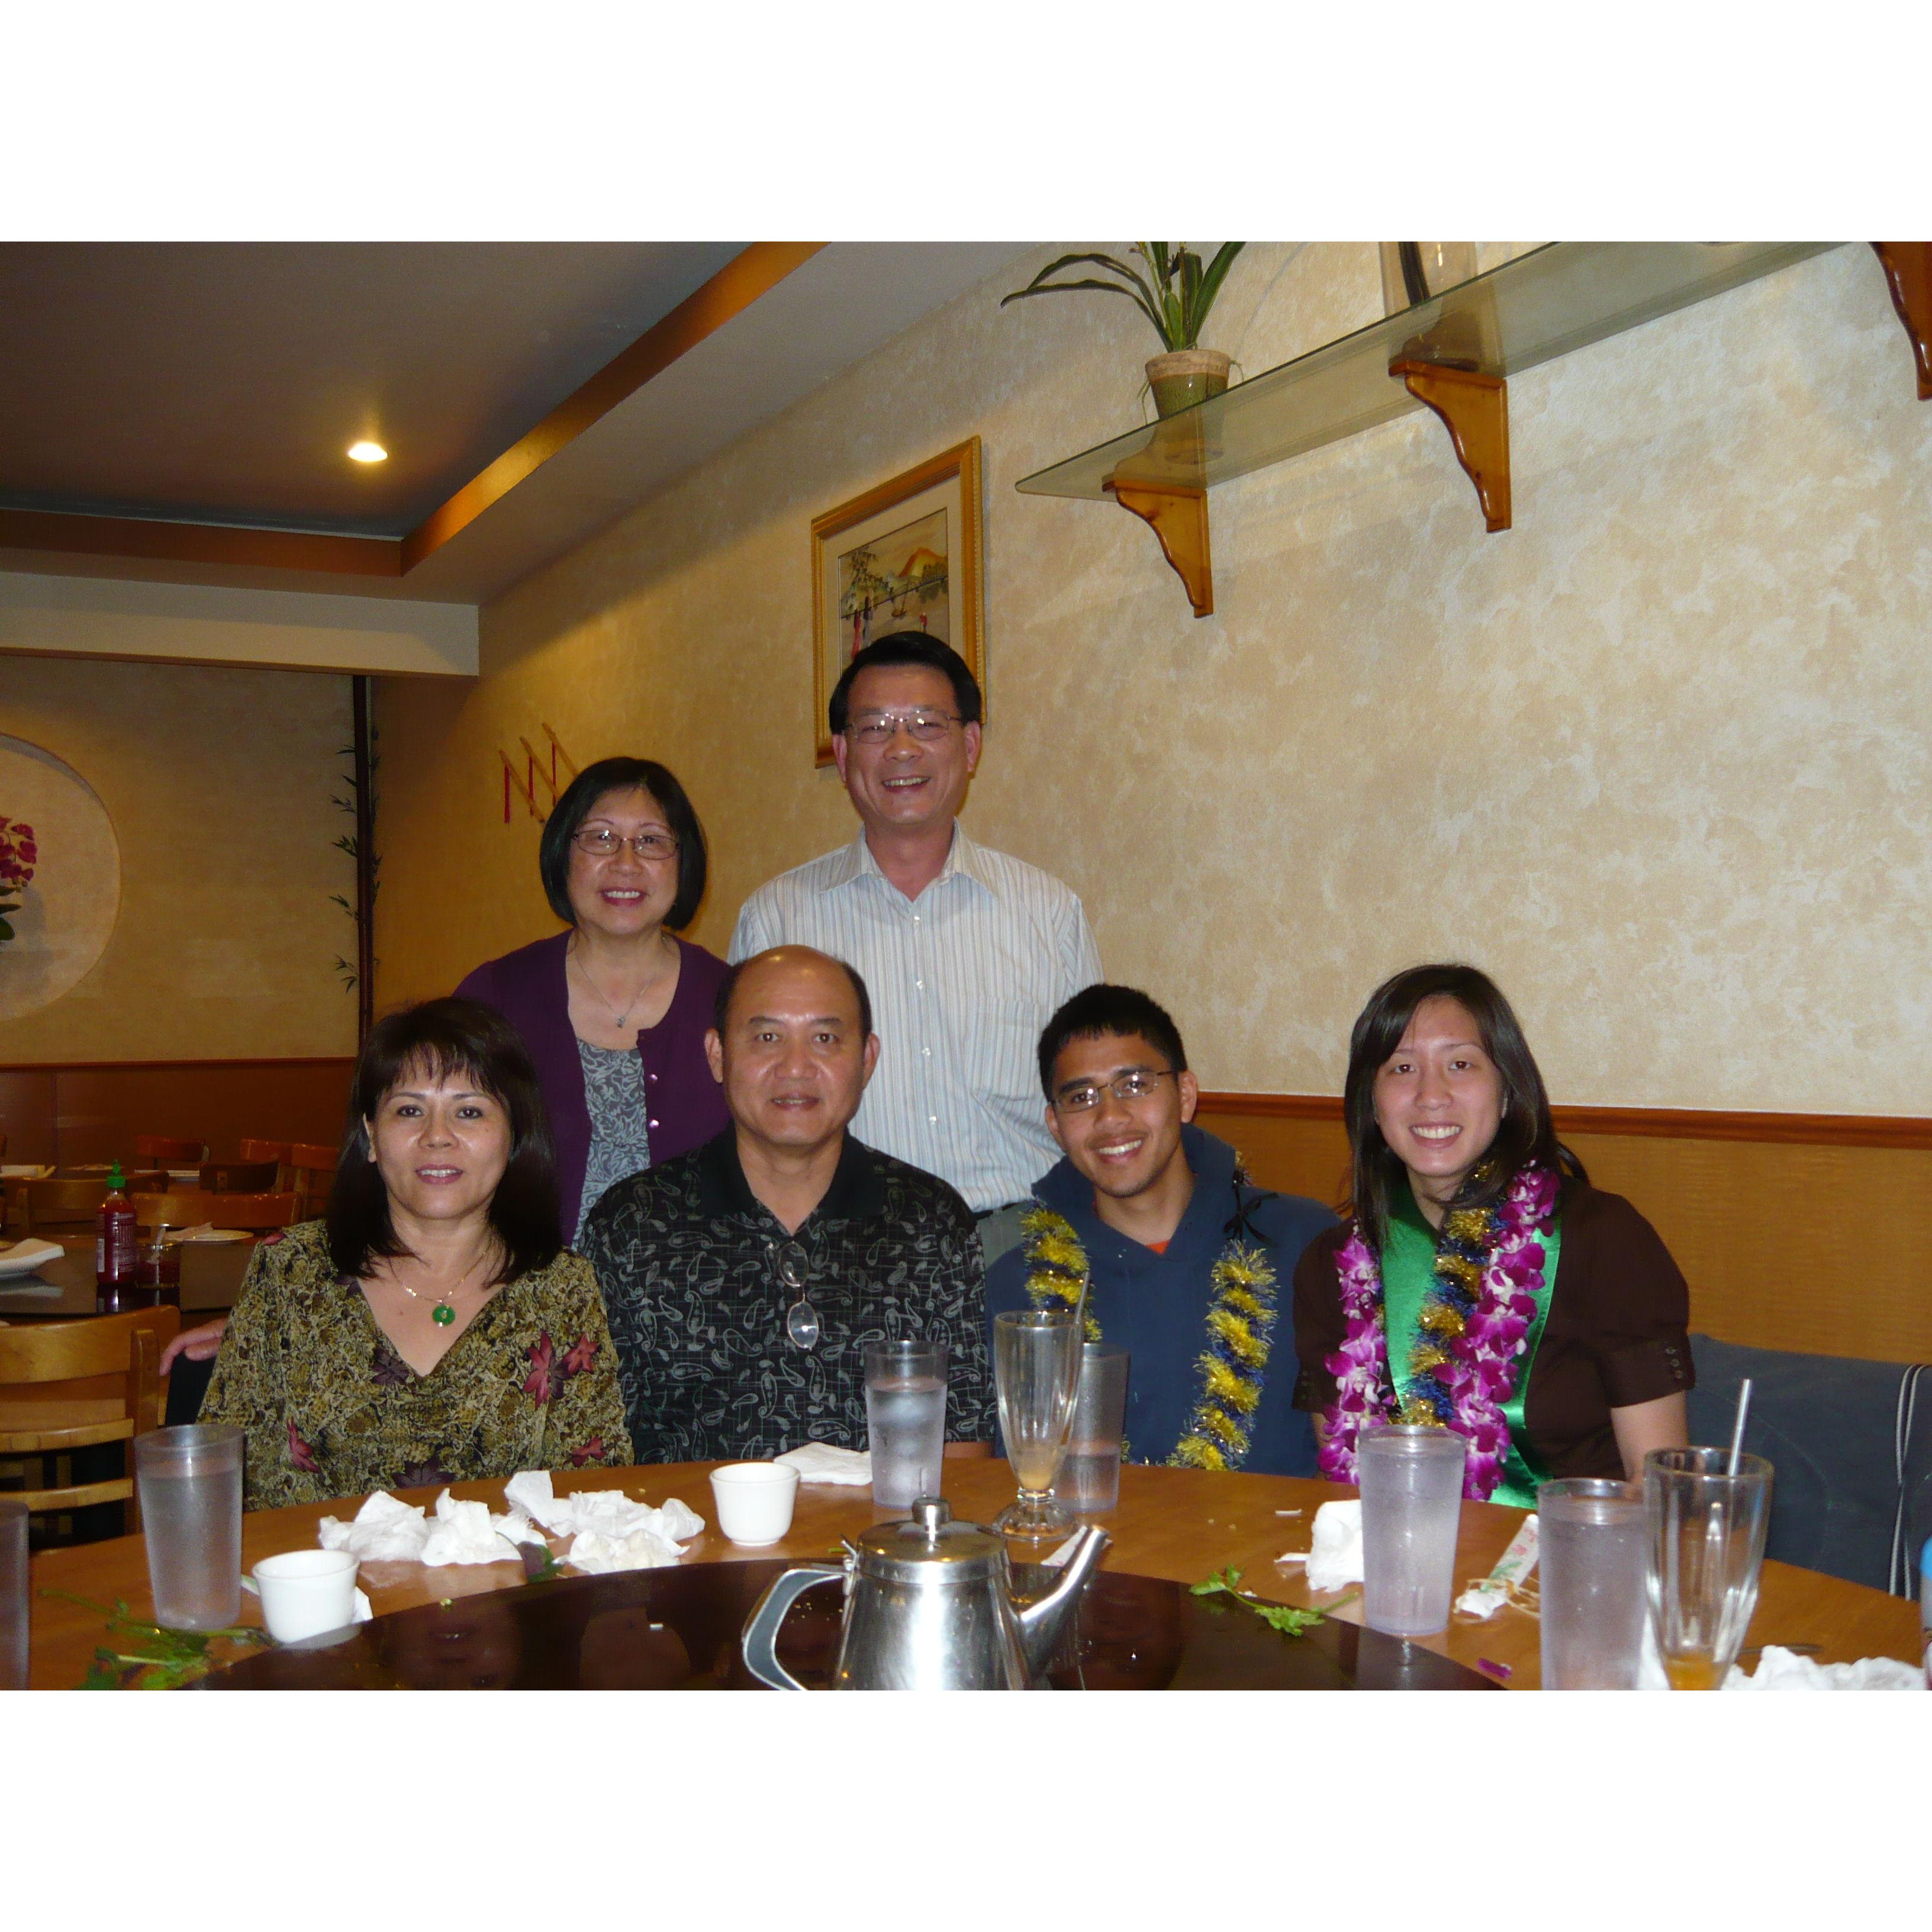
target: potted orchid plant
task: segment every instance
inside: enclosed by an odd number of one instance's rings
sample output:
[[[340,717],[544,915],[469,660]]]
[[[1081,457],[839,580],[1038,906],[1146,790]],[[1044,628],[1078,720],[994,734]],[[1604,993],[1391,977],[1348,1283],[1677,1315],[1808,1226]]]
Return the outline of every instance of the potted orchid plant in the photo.
[[[1148,362],[1145,370],[1160,416],[1170,416],[1222,392],[1227,386],[1232,359],[1224,353],[1198,346],[1198,337],[1234,260],[1246,244],[1224,242],[1205,264],[1200,253],[1183,243],[1140,242],[1133,244],[1142,268],[1106,254],[1079,253],[1062,256],[1042,268],[1025,287],[1005,296],[1001,303],[1051,292],[1092,291],[1120,294],[1134,302],[1153,325],[1166,352]],[[1105,269],[1108,278],[1051,280],[1062,271],[1082,263]]]

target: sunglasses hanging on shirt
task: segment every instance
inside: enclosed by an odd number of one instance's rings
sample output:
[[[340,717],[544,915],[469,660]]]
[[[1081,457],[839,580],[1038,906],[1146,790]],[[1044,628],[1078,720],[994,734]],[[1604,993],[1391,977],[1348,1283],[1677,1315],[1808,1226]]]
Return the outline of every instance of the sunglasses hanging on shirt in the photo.
[[[778,1251],[776,1267],[780,1282],[794,1298],[785,1313],[785,1330],[792,1345],[805,1350],[814,1348],[822,1330],[819,1316],[810,1301],[807,1288],[807,1259],[802,1250],[794,1246]]]

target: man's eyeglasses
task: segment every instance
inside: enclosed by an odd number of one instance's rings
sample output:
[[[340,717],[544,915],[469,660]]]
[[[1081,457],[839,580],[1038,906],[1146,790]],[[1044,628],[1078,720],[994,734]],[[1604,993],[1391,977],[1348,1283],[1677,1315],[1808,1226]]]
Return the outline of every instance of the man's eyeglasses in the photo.
[[[820,1317],[810,1300],[807,1281],[808,1262],[802,1249],[794,1244],[776,1252],[774,1262],[775,1271],[784,1291],[796,1297],[786,1310],[785,1324],[788,1337],[794,1346],[808,1350],[814,1347],[820,1334]]]
[[[656,831],[644,831],[628,839],[609,828],[586,828],[575,833],[572,843],[587,855],[602,859],[614,856],[627,843],[640,862],[661,862],[675,857],[680,850],[678,840],[670,833]]]
[[[875,747],[890,743],[902,727],[916,742],[932,742],[946,737],[953,724],[962,722],[957,715],[922,711],[869,714],[848,723],[845,735],[854,742]]]
[[[1139,1101],[1156,1093],[1160,1079],[1178,1077],[1173,1072],[1136,1070],[1126,1072],[1108,1082],[1072,1086],[1056,1096],[1053,1103],[1057,1111],[1067,1114],[1090,1111],[1098,1106],[1103,1092],[1110,1092],[1123,1103]]]

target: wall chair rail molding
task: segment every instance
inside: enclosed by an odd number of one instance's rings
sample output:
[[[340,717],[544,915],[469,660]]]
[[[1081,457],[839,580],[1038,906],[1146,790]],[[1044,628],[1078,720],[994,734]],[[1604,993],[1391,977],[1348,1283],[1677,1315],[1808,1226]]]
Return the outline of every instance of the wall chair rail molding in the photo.
[[[1425,406],[1437,414],[1475,491],[1486,532],[1512,526],[1507,378],[1846,244],[1807,242],[1549,243],[1172,416],[1142,426],[1019,480],[1021,493],[1114,502],[1150,524],[1198,617],[1213,610],[1209,490]],[[1874,243],[1892,299],[1912,344],[1920,396],[1932,396],[1932,243]]]

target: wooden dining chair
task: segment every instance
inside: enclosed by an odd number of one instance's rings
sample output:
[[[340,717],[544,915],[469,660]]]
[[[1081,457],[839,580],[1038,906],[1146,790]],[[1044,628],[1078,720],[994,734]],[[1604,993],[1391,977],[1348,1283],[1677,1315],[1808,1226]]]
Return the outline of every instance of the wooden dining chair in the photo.
[[[298,1218],[298,1196],[290,1192],[219,1192],[178,1189],[164,1192],[145,1193],[130,1196],[140,1226],[178,1228],[206,1225],[260,1232],[287,1228]]]
[[[0,1328],[0,1458],[38,1462],[41,1481],[8,1495],[37,1514],[65,1514],[100,1504],[122,1503],[129,1532],[139,1528],[139,1508],[129,1450],[128,1471],[118,1478],[89,1482],[74,1480],[73,1453],[93,1445],[125,1442],[160,1426],[162,1394],[158,1367],[160,1354],[180,1328],[178,1311],[164,1306],[80,1321],[17,1324]],[[60,1462],[69,1462],[64,1481]]]
[[[45,1234],[55,1228],[91,1226],[110,1190],[106,1178],[54,1178],[23,1181],[19,1187],[19,1226],[22,1235]],[[124,1177],[124,1190],[131,1198],[137,1190],[158,1191],[166,1185],[166,1171],[131,1173]]]
[[[238,1142],[238,1159],[243,1162],[266,1162],[287,1163],[291,1143],[244,1137]]]
[[[138,1135],[135,1137],[134,1150],[136,1161],[180,1166],[197,1166],[209,1159],[209,1149],[203,1142],[151,1135]]]
[[[209,1162],[201,1164],[197,1184],[201,1191],[212,1192],[260,1193],[290,1190],[281,1189],[281,1165],[277,1159],[225,1162]]]
[[[312,1218],[326,1210],[337,1165],[338,1150],[332,1147],[296,1143],[289,1148],[288,1164],[295,1191],[300,1202],[299,1218]]]

